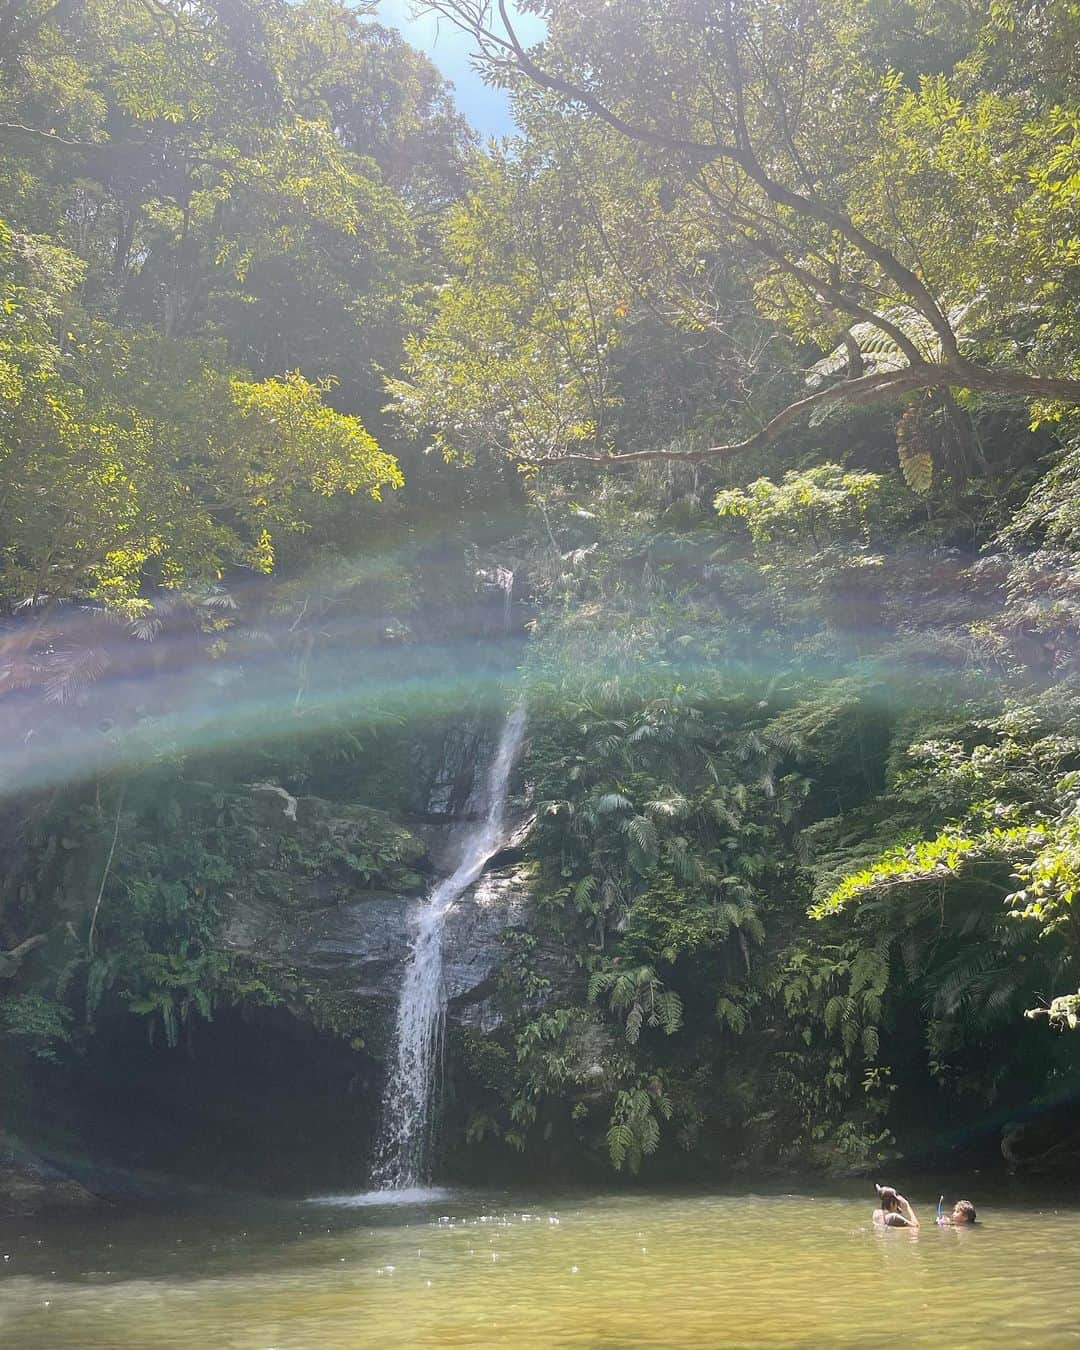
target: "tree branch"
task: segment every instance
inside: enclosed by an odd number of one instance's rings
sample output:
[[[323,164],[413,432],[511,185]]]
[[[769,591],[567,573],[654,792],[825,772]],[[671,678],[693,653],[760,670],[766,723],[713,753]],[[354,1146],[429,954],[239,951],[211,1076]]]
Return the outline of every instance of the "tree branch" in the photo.
[[[7,951],[0,951],[0,979],[9,980],[13,978],[18,974],[21,963],[31,952],[44,944],[47,940],[46,934],[35,934]]]
[[[881,402],[918,390],[962,387],[989,393],[1067,402],[1080,405],[1080,380],[1026,374],[1022,372],[997,371],[961,362],[946,365],[925,363],[898,371],[878,372],[846,380],[789,404],[756,432],[745,439],[689,452],[660,449],[594,456],[571,453],[537,460],[524,458],[523,463],[540,466],[567,462],[596,464],[608,467],[654,461],[674,461],[691,464],[729,457],[767,446],[776,440],[783,431],[805,419],[815,409],[837,403],[859,406]]]
[[[812,293],[853,317],[873,325],[891,338],[913,367],[925,363],[925,358],[912,341],[899,327],[883,316],[863,306],[853,297],[788,257],[776,243],[761,233],[757,222],[741,219],[720,203],[706,181],[700,180],[701,189],[718,210],[725,211],[748,232],[744,237],[748,243],[794,277]]]
[[[734,9],[729,0],[724,28],[736,110],[736,143],[687,139],[627,120],[585,87],[541,67],[523,45],[512,24],[504,0],[496,1],[505,36],[499,34],[483,20],[490,5],[462,0],[434,0],[427,8],[444,15],[475,38],[488,60],[518,69],[537,85],[587,109],[615,131],[639,143],[679,154],[689,154],[699,166],[722,159],[737,165],[771,202],[833,229],[876,265],[929,321],[940,341],[945,358],[958,359],[957,341],[949,321],[922,280],[887,249],[864,234],[845,213],[812,193],[800,193],[773,178],[765,169],[753,145],[745,119],[743,98],[744,82],[734,27]]]
[[[89,156],[98,156],[103,162],[111,158],[126,166],[133,153],[151,151],[159,154],[165,147],[151,140],[137,141],[114,141],[88,142],[69,139],[52,132],[20,123],[0,122],[0,138],[24,138],[52,146],[58,149]],[[234,160],[186,152],[173,144],[168,147],[178,161],[190,167],[202,167],[232,170],[237,166]]]
[[[942,360],[930,363],[898,325],[865,307],[835,283],[821,280],[760,232],[760,226],[719,205],[735,228],[750,231],[746,241],[835,307],[886,332],[911,364],[903,370],[860,375],[793,402],[747,439],[692,452],[649,450],[620,455],[551,455],[522,461],[531,465],[571,462],[605,465],[673,460],[695,463],[729,456],[762,447],[819,407],[842,402],[854,405],[883,401],[915,390],[965,388],[998,395],[1080,404],[1080,380],[977,367],[963,359],[951,323],[921,277],[889,249],[867,236],[843,209],[824,199],[810,183],[803,192],[778,180],[767,170],[754,144],[746,113],[746,86],[737,33],[737,0],[727,0],[721,24],[733,101],[734,143],[688,139],[634,121],[611,107],[589,87],[544,68],[524,46],[513,25],[505,0],[431,0],[427,9],[442,14],[477,40],[482,57],[499,69],[517,70],[533,83],[586,110],[622,136],[640,144],[690,158],[699,172],[711,164],[728,165],[740,172],[774,205],[827,229],[859,251],[930,324],[941,345]],[[496,32],[494,12],[504,31]]]
[[[108,148],[108,142],[96,143],[70,140],[53,133],[19,123],[11,123],[1,122],[0,127],[0,136],[20,136],[46,143],[62,149],[71,150],[82,153],[97,152]]]
[[[775,179],[765,170],[755,149],[745,121],[743,106],[744,80],[735,29],[733,0],[727,0],[725,30],[730,70],[729,74],[736,95],[738,152],[735,158],[740,167],[761,189],[771,201],[824,224],[838,233],[878,266],[914,303],[938,334],[946,358],[958,357],[957,339],[948,320],[923,282],[890,251],[873,241],[858,228],[846,213],[829,205],[814,193],[798,193]]]
[[[531,57],[518,36],[507,11],[505,0],[497,0],[499,16],[505,30],[504,37],[485,23],[483,15],[491,7],[485,3],[471,3],[467,0],[433,0],[425,10],[445,15],[458,28],[475,38],[487,60],[519,70],[537,85],[583,106],[613,129],[634,140],[657,148],[689,154],[704,162],[718,157],[735,155],[735,147],[718,141],[706,142],[672,136],[626,120],[587,89],[555,75],[539,66]],[[501,59],[492,55],[492,48],[505,54]]]

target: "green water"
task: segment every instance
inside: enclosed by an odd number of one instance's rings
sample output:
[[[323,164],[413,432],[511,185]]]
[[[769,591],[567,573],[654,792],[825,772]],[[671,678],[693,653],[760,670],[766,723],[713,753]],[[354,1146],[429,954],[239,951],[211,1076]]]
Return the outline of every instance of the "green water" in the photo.
[[[426,1203],[393,1207],[230,1202],[164,1214],[114,1213],[63,1222],[0,1221],[0,1344],[7,1350],[71,1347],[241,1347],[245,1350],[334,1350],[338,1347],[517,1346],[660,1347],[978,1344],[1045,1347],[1080,1343],[1077,1253],[1080,1249],[1080,1206],[1005,1195],[990,1204],[975,1190],[984,1221],[971,1231],[940,1231],[931,1223],[936,1196],[910,1190],[927,1226],[917,1233],[872,1228],[866,1187],[814,1194],[602,1194],[591,1196],[447,1193]]]

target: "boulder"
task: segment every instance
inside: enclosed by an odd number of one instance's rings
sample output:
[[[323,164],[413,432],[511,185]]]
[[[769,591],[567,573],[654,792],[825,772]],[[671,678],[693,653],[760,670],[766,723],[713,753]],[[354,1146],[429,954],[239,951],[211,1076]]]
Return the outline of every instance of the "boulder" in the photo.
[[[17,1215],[31,1215],[47,1211],[91,1208],[102,1203],[101,1199],[80,1183],[51,1164],[27,1151],[11,1136],[0,1133],[0,1214]]]

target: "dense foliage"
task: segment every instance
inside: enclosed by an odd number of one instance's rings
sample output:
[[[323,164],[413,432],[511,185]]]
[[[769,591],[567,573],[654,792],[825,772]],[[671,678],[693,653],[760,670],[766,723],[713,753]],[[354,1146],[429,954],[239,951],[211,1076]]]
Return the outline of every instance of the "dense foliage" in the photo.
[[[443,0],[433,8],[472,31],[490,79],[511,89],[521,135],[479,152],[431,67],[363,13],[318,0],[118,3],[0,2],[0,591],[10,877],[0,893],[0,1024],[6,1056],[62,1075],[106,1010],[135,1014],[169,1045],[219,1003],[298,1005],[296,989],[231,959],[221,934],[256,847],[243,786],[262,779],[403,814],[421,731],[491,693],[491,649],[451,650],[479,544],[517,563],[537,604],[521,675],[532,728],[523,776],[537,820],[521,860],[532,896],[528,928],[507,933],[496,1029],[453,1037],[447,1148],[484,1166],[503,1142],[531,1157],[637,1171],[645,1165],[857,1165],[896,1149],[996,1148],[1000,1129],[1076,1092],[1080,1009],[1080,697],[1078,651],[1080,143],[1076,82],[1080,10],[1069,0],[974,4],[537,0],[547,39],[524,49],[500,6]],[[336,886],[416,889],[420,879],[383,821],[362,846],[288,859]],[[358,1018],[337,1008],[316,1023],[359,1045]]]
[[[1070,468],[1075,431],[1076,7],[1033,6],[717,5],[634,6],[542,3],[548,40],[526,51],[501,9],[461,2],[437,6],[475,34],[494,79],[515,89],[525,137],[520,153],[476,180],[447,237],[460,271],[393,392],[413,423],[435,422],[442,447],[470,457],[495,443],[537,477],[537,575],[548,602],[530,657],[529,684],[543,726],[533,743],[542,910],[582,963],[579,990],[558,1019],[518,1020],[517,1075],[502,1085],[512,1142],[569,1129],[589,1149],[606,1134],[612,1163],[635,1168],[667,1138],[725,1161],[797,1155],[833,1161],[985,1134],[1075,1090],[1076,1048],[1045,1028],[1075,1026],[1076,713]],[[500,334],[478,352],[464,337],[479,312]],[[615,1039],[596,1050],[596,1011]]]
[[[435,224],[458,192],[473,139],[433,67],[361,10],[330,4],[59,4],[15,1],[0,8],[0,471],[4,508],[0,542],[7,866],[0,916],[6,1045],[52,1058],[108,1007],[128,1008],[173,1044],[189,1017],[209,1017],[216,998],[261,998],[268,992],[233,970],[219,943],[226,899],[251,850],[234,788],[260,778],[362,777],[392,805],[400,792],[399,710],[387,695],[396,646],[407,641],[418,556],[412,539],[423,483],[408,520],[390,499],[414,450],[384,421],[382,380],[440,276]],[[384,732],[383,764],[356,771],[362,735]],[[369,696],[349,698],[358,642],[368,650]],[[191,785],[206,775],[220,783],[217,808],[208,807]],[[464,560],[453,555],[442,582],[448,596],[462,583]]]

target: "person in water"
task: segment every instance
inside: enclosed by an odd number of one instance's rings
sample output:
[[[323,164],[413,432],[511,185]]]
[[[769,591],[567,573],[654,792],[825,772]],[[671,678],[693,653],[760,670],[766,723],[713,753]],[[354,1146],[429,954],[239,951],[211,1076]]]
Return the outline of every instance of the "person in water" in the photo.
[[[939,1214],[936,1221],[939,1225],[960,1227],[972,1225],[976,1222],[976,1208],[969,1200],[959,1200],[955,1204],[950,1215]]]
[[[876,1184],[875,1188],[878,1195],[880,1207],[873,1211],[873,1223],[889,1227],[919,1228],[919,1221],[908,1201],[893,1188]]]

